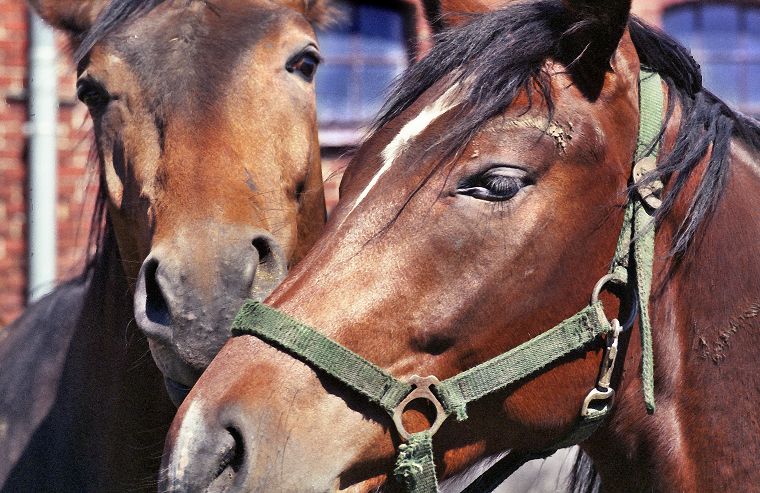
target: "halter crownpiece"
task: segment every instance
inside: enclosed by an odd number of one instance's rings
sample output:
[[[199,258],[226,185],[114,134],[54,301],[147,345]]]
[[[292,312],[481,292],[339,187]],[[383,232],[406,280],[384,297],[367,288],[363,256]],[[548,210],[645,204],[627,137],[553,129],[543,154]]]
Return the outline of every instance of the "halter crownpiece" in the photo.
[[[586,350],[602,335],[606,335],[606,345],[598,380],[581,405],[578,421],[571,432],[547,449],[531,454],[524,459],[546,457],[558,449],[579,443],[591,436],[611,410],[614,391],[610,386],[617,353],[618,338],[623,328],[617,320],[608,321],[598,294],[608,282],[630,287],[637,294],[642,348],[642,379],[645,404],[649,413],[654,411],[652,339],[648,305],[651,286],[654,249],[654,224],[651,212],[657,207],[662,184],[653,180],[638,188],[638,196],[629,199],[615,253],[609,273],[601,279],[595,288],[589,305],[548,331],[494,358],[443,381],[432,376],[424,377],[415,376],[406,381],[399,380],[365,359],[310,327],[266,305],[252,301],[246,302],[232,324],[233,335],[253,335],[332,376],[381,407],[390,415],[402,440],[393,474],[404,485],[409,493],[429,493],[438,491],[432,444],[433,435],[450,414],[459,422],[467,419],[467,404],[535,375],[573,351]],[[640,108],[641,118],[635,162],[634,185],[638,184],[644,175],[639,164],[647,159],[656,162],[663,117],[663,93],[659,74],[642,71],[640,78]],[[430,401],[436,410],[436,417],[430,429],[415,433],[408,432],[400,419],[407,405],[416,398]],[[464,492],[484,492],[493,490],[521,464],[509,454],[469,486]]]

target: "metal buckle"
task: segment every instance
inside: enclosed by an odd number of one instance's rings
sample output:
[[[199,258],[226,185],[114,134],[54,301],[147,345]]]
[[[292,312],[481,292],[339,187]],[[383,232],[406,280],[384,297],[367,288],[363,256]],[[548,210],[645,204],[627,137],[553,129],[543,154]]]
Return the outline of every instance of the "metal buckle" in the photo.
[[[605,414],[610,410],[614,397],[615,391],[610,386],[611,379],[618,350],[618,344],[619,336],[622,331],[619,321],[614,318],[611,323],[613,330],[608,339],[597,384],[587,395],[584,400],[581,410],[581,417],[593,417]],[[605,401],[603,407],[599,408],[591,407],[591,404],[599,401]]]
[[[614,389],[608,388],[600,390],[594,387],[587,395],[584,400],[581,410],[581,416],[585,418],[590,417],[594,417],[602,414],[606,414],[610,409],[615,393]],[[598,401],[606,401],[603,406],[599,409],[591,407],[591,403]]]
[[[412,434],[405,429],[402,420],[402,416],[408,404],[414,400],[419,399],[427,400],[433,404],[436,412],[436,417],[429,429],[431,435],[435,434],[448,416],[442,404],[432,391],[431,387],[435,385],[440,385],[440,381],[435,376],[421,377],[416,374],[409,378],[408,382],[415,387],[396,407],[393,412],[392,418],[400,436],[405,440],[409,440]]]
[[[599,299],[601,291],[607,283],[614,282],[623,283],[615,274],[611,273],[606,275],[599,279],[594,288],[592,292],[591,301],[592,304],[596,303]]]
[[[603,288],[609,283],[617,283],[625,285],[625,282],[620,280],[615,274],[611,273],[599,279],[592,292],[591,301],[592,305],[599,300],[599,296]],[[635,289],[631,290],[632,297],[631,306],[632,308],[627,320],[622,326],[623,331],[630,329],[633,325],[638,315],[638,296]]]

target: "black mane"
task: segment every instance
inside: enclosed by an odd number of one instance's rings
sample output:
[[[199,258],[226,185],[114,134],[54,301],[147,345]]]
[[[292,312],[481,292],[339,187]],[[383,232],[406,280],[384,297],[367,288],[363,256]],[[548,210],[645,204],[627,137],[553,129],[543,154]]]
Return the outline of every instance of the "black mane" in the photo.
[[[700,68],[686,49],[667,35],[648,26],[635,17],[629,23],[631,36],[640,58],[642,65],[659,73],[668,85],[670,94],[667,117],[662,130],[667,126],[676,101],[680,103],[682,112],[681,123],[673,149],[661,159],[655,176],[665,180],[672,179],[672,186],[657,214],[658,221],[670,211],[676,199],[697,166],[710,151],[710,159],[688,212],[675,238],[671,253],[677,256],[684,253],[699,226],[710,214],[717,204],[725,187],[728,170],[731,139],[737,137],[756,150],[760,150],[760,126],[758,122],[732,109],[703,86]]]
[[[433,49],[423,60],[411,67],[397,83],[372,129],[378,129],[400,114],[440,79],[453,78],[453,82],[466,82],[463,104],[452,128],[438,140],[443,155],[448,158],[460,152],[483,124],[506,109],[521,91],[526,90],[532,103],[537,96],[547,104],[551,118],[553,110],[549,76],[541,70],[546,60],[552,58],[569,65],[577,56],[565,50],[563,39],[578,23],[558,0],[540,0],[535,2],[511,4],[500,10],[476,16],[464,27],[444,31],[436,36]],[[666,180],[673,179],[671,189],[658,212],[658,220],[667,214],[697,165],[712,148],[709,164],[687,215],[673,243],[672,254],[679,255],[684,253],[698,227],[715,207],[725,186],[731,137],[738,137],[760,151],[760,127],[757,122],[734,111],[703,87],[700,69],[688,51],[669,36],[632,16],[628,27],[643,66],[659,73],[670,88],[667,117],[663,129],[667,126],[676,101],[682,106],[682,121],[674,148],[668,155],[662,157],[656,174]]]

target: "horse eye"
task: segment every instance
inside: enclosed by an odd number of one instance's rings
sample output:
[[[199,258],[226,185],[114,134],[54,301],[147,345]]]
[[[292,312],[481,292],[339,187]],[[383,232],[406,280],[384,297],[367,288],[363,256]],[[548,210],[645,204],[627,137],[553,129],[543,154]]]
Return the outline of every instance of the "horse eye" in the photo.
[[[96,110],[103,107],[109,102],[111,98],[107,91],[98,83],[88,80],[80,80],[77,84],[77,98],[85,104],[91,110]]]
[[[511,199],[523,188],[531,183],[526,176],[525,172],[516,168],[504,167],[498,167],[490,169],[483,173],[469,177],[461,182],[458,187],[457,193],[463,195],[470,196],[477,199],[489,201],[505,201]]]
[[[300,53],[290,60],[286,66],[287,71],[291,73],[295,73],[302,77],[306,82],[312,82],[315,76],[319,63],[322,61],[317,53],[309,50]]]

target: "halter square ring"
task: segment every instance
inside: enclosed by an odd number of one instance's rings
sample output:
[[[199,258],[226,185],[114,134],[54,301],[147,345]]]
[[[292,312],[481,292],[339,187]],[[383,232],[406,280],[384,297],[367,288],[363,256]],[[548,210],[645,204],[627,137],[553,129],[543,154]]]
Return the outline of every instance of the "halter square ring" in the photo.
[[[436,413],[435,419],[428,430],[431,435],[435,434],[448,416],[443,406],[438,398],[430,388],[442,383],[434,376],[421,377],[417,375],[412,375],[407,382],[415,387],[393,410],[392,418],[399,434],[404,440],[408,441],[412,435],[404,426],[402,420],[403,413],[411,402],[418,399],[426,400],[432,403],[435,409]]]

